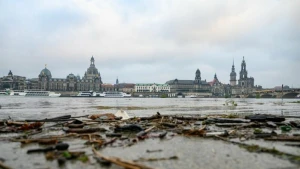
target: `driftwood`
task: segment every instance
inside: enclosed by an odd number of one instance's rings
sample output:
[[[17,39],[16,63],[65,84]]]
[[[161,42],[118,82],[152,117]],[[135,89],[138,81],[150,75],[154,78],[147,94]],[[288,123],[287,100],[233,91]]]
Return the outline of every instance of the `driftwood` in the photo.
[[[245,123],[216,123],[215,125],[219,127],[228,127],[241,126],[247,124]]]
[[[19,122],[8,120],[7,122],[6,120],[6,125],[9,126],[13,125],[16,126],[21,126],[27,123],[22,122]]]
[[[284,137],[280,137],[266,138],[263,140],[272,141],[286,141],[295,142],[299,142],[300,141],[300,137],[286,136]]]
[[[70,119],[71,117],[71,115],[63,115],[65,116],[60,116],[52,118],[40,119],[41,120],[35,119],[27,119],[23,121],[30,122],[54,122],[69,121],[73,120],[75,119]]]
[[[264,122],[267,121],[280,122],[285,121],[285,117],[281,116],[272,115],[268,114],[257,114],[253,115],[250,115],[245,117],[246,119],[250,119],[252,121]]]
[[[69,146],[67,143],[61,143],[57,144],[57,145],[45,148],[33,149],[28,150],[27,152],[28,154],[32,153],[45,152],[43,153],[56,150],[61,150],[59,151],[63,150],[67,150]]]
[[[91,133],[99,131],[106,131],[106,129],[102,128],[90,128],[86,129],[76,128],[69,129],[71,128],[67,129],[62,129],[66,132],[71,133]]]
[[[122,137],[122,134],[120,133],[106,133],[106,137]]]
[[[300,147],[300,144],[285,144],[286,146],[299,147]]]
[[[273,136],[277,134],[275,133],[256,133],[254,134],[255,138],[268,138]]]
[[[132,160],[135,162],[142,161],[154,161],[169,160],[176,160],[179,158],[176,156],[170,156],[172,157],[168,157],[156,158],[140,158],[136,160]]]
[[[207,117],[193,117],[179,116],[170,116],[170,117],[180,120],[194,120],[201,121],[202,119],[202,121],[207,119]]]
[[[130,131],[135,131],[140,132],[138,131],[143,131],[143,129],[140,125],[134,124],[128,124],[126,125],[120,126],[116,126],[115,131],[115,132]]]
[[[105,145],[106,145],[114,143],[117,139],[117,137],[115,137],[110,140],[102,144]]]
[[[163,116],[157,114],[149,117],[140,117],[139,119],[143,121],[146,120],[150,120],[159,119]]]
[[[158,149],[156,150],[146,150],[147,153],[160,152],[164,151],[162,149]]]
[[[46,144],[44,145],[51,144],[57,144],[58,142],[58,140],[56,139],[24,139],[20,140],[15,140],[24,144],[33,143]]]
[[[138,136],[136,137],[140,137],[139,138],[144,136],[148,134],[151,130],[155,128],[155,126],[154,126],[152,127],[151,127],[145,130],[146,131],[141,131],[135,135]]]
[[[92,148],[94,154],[98,157],[115,164],[119,166],[123,167],[127,169],[153,169],[153,168],[140,164],[130,161],[127,161],[119,158],[113,157],[108,157],[104,156],[98,152],[97,152],[95,148],[93,146],[93,150]]]
[[[0,161],[0,168],[3,169],[12,169],[12,168],[4,164]]]
[[[248,120],[238,119],[233,119],[219,118],[212,118],[207,120],[208,122],[221,123],[248,123],[249,121]]]
[[[82,121],[87,123],[85,124],[96,124],[104,122],[103,123],[117,122],[120,120],[101,120],[97,119],[99,120],[82,120]]]
[[[83,128],[84,126],[84,124],[67,124],[67,127],[72,128]]]
[[[24,120],[27,122],[58,122],[71,121],[75,119],[45,119],[39,120],[29,119]]]
[[[71,115],[63,115],[65,116],[60,116],[52,118],[48,118],[52,120],[59,119],[70,119],[71,117]]]
[[[162,122],[161,125],[172,128],[175,128],[177,125],[173,123]]]

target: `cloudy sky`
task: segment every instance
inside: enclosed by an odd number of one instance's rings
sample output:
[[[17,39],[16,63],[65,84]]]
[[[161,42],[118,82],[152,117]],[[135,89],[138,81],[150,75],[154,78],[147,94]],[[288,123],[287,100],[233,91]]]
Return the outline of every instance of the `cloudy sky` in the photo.
[[[0,0],[0,76],[7,75],[8,71],[12,70],[14,74],[33,78],[37,77],[46,63],[54,78],[64,78],[70,73],[83,76],[90,63],[90,57],[94,56],[96,66],[100,72],[104,83],[114,83],[117,76],[120,82],[135,83],[164,83],[168,80],[175,79],[194,79],[196,68],[200,69],[202,78],[211,81],[216,72],[221,82],[228,83],[233,59],[239,73],[243,56],[244,56],[247,64],[248,75],[255,77],[255,84],[265,87],[273,87],[277,85],[285,84],[295,87],[300,87],[300,17],[300,0],[217,0],[111,0],[38,0],[34,1]]]

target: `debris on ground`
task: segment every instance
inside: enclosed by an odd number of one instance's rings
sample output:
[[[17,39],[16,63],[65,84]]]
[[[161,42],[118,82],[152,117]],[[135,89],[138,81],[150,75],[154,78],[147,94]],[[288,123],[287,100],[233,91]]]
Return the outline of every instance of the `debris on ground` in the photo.
[[[166,115],[158,112],[151,116],[145,117],[135,117],[129,118],[128,114],[123,110],[119,110],[116,114],[109,113],[101,114],[95,114],[78,117],[74,117],[68,115],[45,119],[37,119],[21,120],[5,119],[1,120],[0,134],[15,133],[17,136],[9,137],[2,136],[1,139],[5,139],[12,142],[18,142],[22,145],[33,144],[37,144],[39,147],[31,149],[24,147],[27,151],[28,155],[39,153],[43,153],[47,160],[57,160],[58,165],[63,165],[70,160],[77,160],[85,163],[91,160],[86,152],[82,151],[73,151],[72,145],[65,141],[77,139],[84,142],[82,146],[89,147],[94,155],[94,159],[102,165],[109,165],[114,164],[126,168],[152,168],[139,162],[147,161],[170,160],[175,160],[185,158],[176,155],[168,157],[141,157],[132,161],[118,157],[108,157],[100,153],[99,150],[114,147],[126,147],[134,145],[146,139],[163,139],[160,141],[167,141],[173,137],[179,135],[186,137],[201,137],[201,139],[215,139],[231,143],[236,144],[250,152],[269,153],[281,157],[285,156],[293,162],[299,164],[298,156],[282,152],[278,150],[261,147],[257,145],[253,145],[242,143],[242,140],[260,139],[264,141],[269,141],[284,142],[286,146],[300,147],[300,144],[291,144],[288,142],[300,142],[300,137],[298,133],[292,133],[299,130],[300,124],[299,120],[288,120],[284,117],[265,114],[259,114],[249,115],[244,118],[235,114],[223,115],[225,114],[215,115],[190,116],[184,115]],[[153,147],[153,150],[144,150],[150,155],[164,151],[164,149]],[[52,135],[46,133],[52,131],[60,134]],[[9,167],[0,162],[0,167],[5,168]],[[233,142],[232,139],[237,139],[241,142]]]

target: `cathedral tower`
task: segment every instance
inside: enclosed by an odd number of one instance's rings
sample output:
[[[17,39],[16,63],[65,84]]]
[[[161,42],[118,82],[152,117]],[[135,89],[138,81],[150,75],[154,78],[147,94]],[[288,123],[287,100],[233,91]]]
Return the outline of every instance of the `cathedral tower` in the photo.
[[[230,84],[231,86],[235,86],[236,84],[236,74],[235,69],[234,62],[233,60],[232,70],[230,74]]]
[[[243,58],[243,60],[241,65],[240,78],[240,79],[244,79],[249,78],[247,76],[246,63],[244,59],[244,55]]]
[[[199,69],[198,68],[195,74],[195,79],[194,83],[197,84],[201,84],[201,74]]]
[[[118,76],[116,80],[116,85],[120,84],[119,83]]]

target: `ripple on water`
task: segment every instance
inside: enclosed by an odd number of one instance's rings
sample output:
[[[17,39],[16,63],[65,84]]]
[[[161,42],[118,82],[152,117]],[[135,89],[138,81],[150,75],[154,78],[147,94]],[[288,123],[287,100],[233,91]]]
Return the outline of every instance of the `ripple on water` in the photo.
[[[78,115],[76,116],[98,113],[104,113],[108,112],[113,113],[120,109],[125,109],[130,115],[139,116],[146,116],[155,114],[158,110],[162,114],[205,114],[228,113],[257,113],[280,114],[296,115],[300,109],[300,104],[293,104],[290,102],[297,101],[293,99],[283,100],[283,104],[277,104],[282,103],[282,99],[240,99],[236,98],[232,99],[226,99],[220,98],[216,99],[212,98],[198,98],[194,99],[188,98],[168,98],[164,99],[160,98],[132,98],[128,99],[118,98],[31,98],[21,97],[19,98],[15,97],[13,98],[0,98],[2,109],[0,109],[0,118],[7,118],[8,116],[22,118],[35,118],[43,116],[57,116],[71,114],[69,115]],[[227,105],[225,104],[232,101],[237,104],[237,106]],[[106,109],[97,109],[102,108],[108,108]]]

